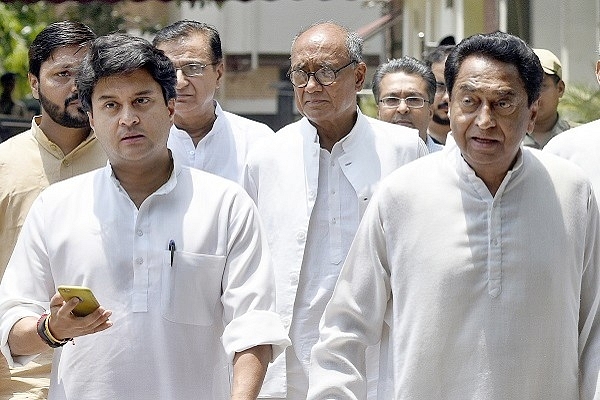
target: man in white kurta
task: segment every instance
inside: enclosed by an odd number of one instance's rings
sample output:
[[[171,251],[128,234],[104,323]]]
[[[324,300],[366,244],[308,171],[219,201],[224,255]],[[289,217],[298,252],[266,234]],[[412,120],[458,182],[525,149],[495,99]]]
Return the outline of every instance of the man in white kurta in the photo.
[[[273,256],[277,291],[277,307],[293,343],[268,369],[260,398],[305,399],[308,388],[308,372],[311,350],[318,337],[318,322],[329,299],[362,215],[380,179],[405,164],[427,154],[427,149],[415,130],[367,117],[356,107],[356,92],[362,86],[365,70],[364,62],[351,69],[348,60],[359,55],[349,53],[346,47],[348,32],[337,25],[325,23],[313,26],[298,37],[292,49],[292,68],[305,68],[313,73],[327,65],[338,67],[348,64],[328,86],[311,77],[305,82],[293,80],[298,105],[306,117],[283,128],[249,155],[245,187],[257,204]],[[375,397],[377,384],[385,381],[378,379],[377,352],[373,352],[370,367],[371,394]],[[318,46],[307,45],[306,38],[320,42]],[[308,61],[305,51],[315,56]]]
[[[166,144],[174,112],[175,72],[172,62],[145,39],[119,34],[96,38],[79,72],[77,81],[82,104],[87,110],[91,126],[108,155],[108,166],[47,188],[31,207],[0,287],[0,349],[11,365],[25,363],[48,346],[55,347],[48,400],[103,399],[175,400],[196,398],[222,400],[256,398],[268,363],[290,342],[274,309],[274,281],[270,257],[254,203],[239,185],[208,173],[174,163]],[[56,291],[57,285],[87,285],[102,305],[85,318],[71,314],[77,300],[64,301]]]
[[[167,146],[172,150],[175,157],[180,159],[183,164],[215,174],[238,183],[243,183],[243,170],[248,153],[260,140],[271,137],[273,132],[267,125],[224,111],[215,99],[214,114],[216,118],[211,130],[195,146],[191,137],[185,130],[179,129],[174,125],[171,130]]]
[[[599,266],[600,262],[598,211],[589,183],[566,162],[526,150],[494,198],[462,158],[457,147],[452,147],[402,168],[381,183],[379,195],[372,200],[325,315],[322,336],[330,339],[314,348],[314,377],[324,377],[314,383],[314,398],[362,398],[360,374],[333,374],[325,369],[337,362],[329,352],[332,347],[347,365],[361,365],[365,345],[378,341],[384,318],[390,316],[394,335],[393,353],[396,399],[578,399],[578,376],[587,386],[585,399],[592,399],[597,375],[600,352],[598,337]],[[335,390],[336,385],[356,392],[356,397],[344,396]],[[334,330],[341,330],[344,335],[328,336]],[[540,206],[539,196],[547,200]],[[320,392],[326,385],[331,391]]]
[[[177,166],[169,181],[152,195],[139,210],[122,191],[109,167],[52,186],[44,191],[31,210],[0,287],[0,337],[2,352],[11,366],[26,363],[31,357],[12,358],[6,342],[9,330],[16,321],[27,316],[39,316],[47,307],[57,285],[83,285],[91,288],[101,304],[112,311],[113,326],[108,330],[76,339],[55,352],[50,385],[50,399],[77,399],[84,392],[86,399],[229,399],[229,367],[235,352],[263,343],[274,343],[274,354],[285,341],[285,334],[273,306],[274,289],[266,242],[260,232],[257,214],[250,198],[238,187],[212,175],[185,167]],[[167,244],[173,239],[176,247],[172,266]]]
[[[595,400],[600,358],[600,216],[590,183],[579,169],[561,158],[519,147],[525,132],[533,130],[542,72],[534,53],[522,40],[502,32],[465,39],[448,58],[445,75],[450,85],[452,135],[455,141],[440,151],[398,169],[382,181],[365,214],[320,324],[320,338],[312,352],[308,399],[364,399],[366,395],[365,374],[365,348],[383,338],[385,325],[391,326],[393,393],[386,394],[388,399],[458,399],[499,400],[512,399]]]
[[[179,158],[183,164],[212,173],[241,184],[243,180],[243,170],[248,152],[258,141],[273,134],[273,130],[266,125],[223,110],[214,97],[224,77],[225,69],[219,32],[212,26],[202,22],[190,20],[181,20],[167,26],[160,30],[154,38],[154,45],[165,52],[175,65],[177,72],[177,94],[175,116],[167,146],[173,151],[174,157]]]
[[[380,179],[401,166],[427,153],[426,147],[415,132],[403,132],[404,128],[366,117],[358,110],[358,120],[352,131],[329,152],[321,148],[315,128],[305,118],[278,131],[274,138],[249,157],[246,188],[256,202],[266,231],[274,262],[277,293],[277,311],[282,315],[284,326],[288,329],[293,345],[270,366],[263,387],[263,392],[277,393],[285,399],[286,364],[299,364],[300,382],[308,371],[311,349],[318,339],[318,323],[331,294],[363,213]],[[377,363],[373,372],[377,375]],[[285,358],[294,357],[291,362]]]

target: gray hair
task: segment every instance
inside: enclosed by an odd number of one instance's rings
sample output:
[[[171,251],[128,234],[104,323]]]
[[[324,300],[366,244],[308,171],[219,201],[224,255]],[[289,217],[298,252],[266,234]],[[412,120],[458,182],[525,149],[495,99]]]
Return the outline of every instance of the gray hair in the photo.
[[[405,56],[399,59],[394,59],[390,60],[386,63],[382,64],[376,69],[372,82],[372,91],[377,103],[380,99],[380,88],[381,80],[388,74],[402,72],[411,75],[415,75],[421,77],[425,82],[427,86],[427,94],[429,103],[433,102],[436,90],[436,80],[431,68],[421,61],[409,56]]]

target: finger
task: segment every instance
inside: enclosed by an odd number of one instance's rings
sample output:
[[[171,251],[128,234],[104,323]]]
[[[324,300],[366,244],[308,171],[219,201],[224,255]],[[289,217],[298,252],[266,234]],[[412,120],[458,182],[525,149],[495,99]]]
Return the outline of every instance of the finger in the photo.
[[[69,316],[73,315],[71,313],[73,310],[81,301],[78,297],[74,297],[72,298],[66,302],[64,302],[62,306],[57,310],[57,314],[60,314],[59,313],[63,315]]]
[[[80,319],[83,325],[87,327],[93,329],[98,326],[104,323],[109,319],[112,314],[112,312],[103,308],[104,307],[99,307],[99,308],[87,316]]]
[[[50,301],[50,308],[52,311],[53,307],[55,309],[62,307],[64,304],[64,300],[60,294],[58,292],[54,294]]]

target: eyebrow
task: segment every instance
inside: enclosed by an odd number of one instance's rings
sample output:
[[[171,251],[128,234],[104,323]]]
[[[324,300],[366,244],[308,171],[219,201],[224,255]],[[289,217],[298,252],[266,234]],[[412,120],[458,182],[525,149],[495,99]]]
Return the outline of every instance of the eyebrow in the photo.
[[[461,84],[458,88],[460,90],[466,91],[472,93],[479,91],[480,89],[473,84],[469,82],[466,82]],[[493,94],[497,95],[502,96],[515,96],[516,94],[515,90],[510,88],[506,88],[508,89],[502,89],[494,90]]]
[[[150,89],[146,90],[143,90],[139,92],[135,93],[133,97],[138,97],[148,95],[155,94],[157,91]],[[102,100],[109,100],[113,99],[117,97],[116,95],[108,94],[109,95],[105,95],[99,96],[97,100],[101,101]]]

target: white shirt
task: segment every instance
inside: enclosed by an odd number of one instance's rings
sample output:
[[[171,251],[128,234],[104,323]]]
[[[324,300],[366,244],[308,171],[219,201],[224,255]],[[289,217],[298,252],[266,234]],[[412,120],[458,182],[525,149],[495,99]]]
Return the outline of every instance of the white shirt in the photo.
[[[248,157],[245,187],[257,204],[273,256],[277,289],[277,310],[282,316],[285,327],[296,324],[289,333],[297,339],[293,343],[294,352],[305,362],[318,333],[314,329],[324,303],[329,297],[341,264],[345,258],[351,237],[380,179],[405,164],[427,154],[427,149],[415,130],[366,117],[359,110],[356,124],[347,136],[335,146],[326,163],[319,160],[324,151],[320,147],[316,130],[306,118],[283,128],[274,135],[273,139],[262,143]],[[286,398],[286,359],[283,353],[269,368],[260,398]],[[316,309],[304,309],[308,304]],[[322,275],[314,276],[315,271]]]
[[[555,154],[571,161],[578,165],[586,172],[592,183],[596,193],[600,193],[600,120],[596,120],[569,130],[556,136],[544,147],[543,151]]]
[[[309,399],[365,399],[363,358],[365,347],[380,340],[385,320],[392,328],[394,394],[387,399],[465,399],[498,400],[513,399],[590,400],[595,398],[600,360],[599,300],[600,296],[600,231],[598,210],[590,184],[580,171],[561,159],[533,150],[524,150],[513,170],[509,171],[494,198],[463,159],[455,145],[401,168],[383,181],[364,216],[320,325],[320,339],[313,349],[311,361]]]
[[[310,351],[318,339],[318,324],[335,285],[343,262],[348,251],[359,223],[359,212],[356,192],[342,171],[339,162],[339,156],[343,154],[342,143],[347,137],[334,145],[331,154],[326,149],[320,149],[319,176],[319,185],[307,236],[307,240],[294,307],[294,311],[289,335],[292,342],[297,344],[294,348],[307,376],[310,362]]]
[[[194,146],[192,139],[186,131],[178,129],[173,125],[171,129],[167,145],[172,150],[174,157],[179,159],[182,164],[209,172],[241,184],[243,180],[243,170],[249,150],[260,140],[273,134],[272,130],[266,125],[222,110],[221,106],[215,100],[215,111],[216,119],[210,132]]]
[[[426,144],[429,152],[430,154],[441,150],[444,148],[444,145],[440,144],[435,142],[430,135],[427,135],[427,140]]]
[[[11,357],[7,342],[9,332],[15,321],[27,316],[38,316],[46,309],[57,285],[82,285],[91,288],[102,305],[112,311],[113,327],[96,334],[76,338],[74,346],[69,344],[55,351],[50,384],[49,400],[81,399],[84,393],[86,400],[127,399],[229,399],[230,366],[235,353],[262,344],[273,344],[273,354],[279,354],[289,341],[274,309],[274,285],[268,250],[253,203],[240,187],[219,177],[175,164],[175,171],[167,182],[137,208],[112,174],[110,166],[53,185],[44,191],[32,206],[0,287],[0,349],[11,365],[27,362],[33,357]],[[168,244],[171,239],[177,244],[172,265]]]

